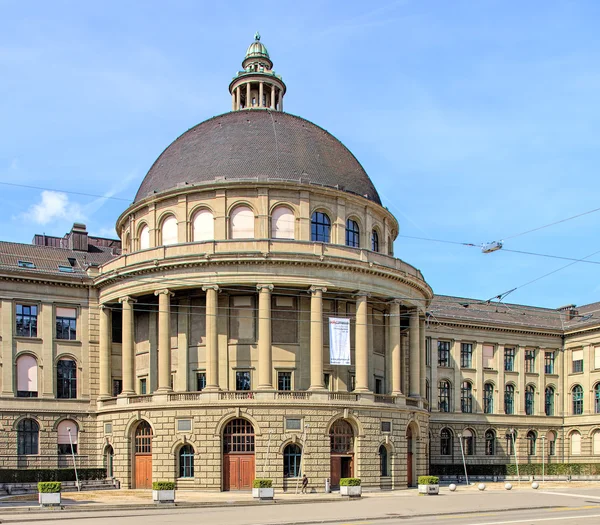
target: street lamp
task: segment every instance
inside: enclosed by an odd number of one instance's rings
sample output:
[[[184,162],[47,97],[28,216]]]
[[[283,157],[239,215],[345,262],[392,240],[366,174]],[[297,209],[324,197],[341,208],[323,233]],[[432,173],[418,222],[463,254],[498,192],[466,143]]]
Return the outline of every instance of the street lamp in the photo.
[[[520,478],[518,460],[516,444],[515,439],[516,430],[514,428],[510,428],[509,431],[511,438],[513,446],[513,450],[515,458],[516,469],[517,473],[517,479],[519,486],[520,484]]]
[[[73,444],[71,432],[71,428],[67,426],[67,430],[69,437],[71,451],[71,455],[73,460],[73,464],[75,473],[76,481],[76,485],[77,491],[80,491],[80,484],[79,484],[77,468],[76,461]]]
[[[544,483],[545,477],[545,443],[546,437],[547,436],[543,435],[541,436],[542,442],[542,483]]]
[[[467,469],[465,457],[463,444],[462,437],[463,437],[461,433],[458,433],[458,436],[461,449],[461,453],[463,462],[464,469],[466,481],[466,484],[469,485],[469,483]]]

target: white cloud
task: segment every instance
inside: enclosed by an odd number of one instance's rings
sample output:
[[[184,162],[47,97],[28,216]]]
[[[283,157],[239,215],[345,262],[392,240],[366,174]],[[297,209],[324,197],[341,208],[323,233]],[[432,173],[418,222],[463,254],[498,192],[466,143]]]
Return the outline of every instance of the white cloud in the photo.
[[[67,194],[54,191],[43,191],[41,195],[41,202],[31,206],[28,211],[28,217],[38,224],[46,224],[57,219],[66,219],[70,221],[77,221],[85,219],[79,204],[70,202]]]

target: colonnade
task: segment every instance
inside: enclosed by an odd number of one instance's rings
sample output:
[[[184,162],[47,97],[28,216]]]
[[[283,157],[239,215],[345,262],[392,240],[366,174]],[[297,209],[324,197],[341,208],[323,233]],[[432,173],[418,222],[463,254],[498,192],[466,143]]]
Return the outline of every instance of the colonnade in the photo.
[[[239,85],[232,90],[232,111],[236,111],[242,109],[242,89],[245,89],[245,105],[243,109],[256,108],[269,108],[273,110],[283,111],[283,100],[284,96],[282,90],[273,84],[267,83],[266,87],[263,80],[258,82],[248,82]],[[256,92],[257,103],[252,105],[252,92]],[[266,104],[266,94],[270,91],[270,96]],[[258,92],[255,91],[258,86]]]
[[[272,319],[271,306],[272,293],[275,287],[271,284],[258,284],[257,288],[258,296],[258,390],[273,390],[271,323]],[[327,291],[326,287],[313,286],[308,290],[310,297],[310,391],[324,391],[323,296]],[[425,340],[424,321],[420,319],[418,308],[409,310],[409,356],[408,395],[412,397],[425,397]],[[171,331],[170,326],[171,298],[174,294],[168,288],[155,291],[158,301],[158,392],[171,392]],[[355,295],[356,305],[355,342],[355,393],[370,393],[369,380],[368,293],[359,293]],[[206,391],[219,391],[219,361],[217,315],[217,299],[219,288],[216,284],[201,287],[206,294]],[[122,306],[122,395],[135,395],[134,297],[124,296],[118,300]],[[401,342],[401,300],[392,300],[389,304],[389,334],[386,350],[389,354],[391,366],[391,394],[398,396],[403,395],[403,352]],[[110,308],[100,307],[100,398],[111,397],[111,355],[112,339],[111,335]]]

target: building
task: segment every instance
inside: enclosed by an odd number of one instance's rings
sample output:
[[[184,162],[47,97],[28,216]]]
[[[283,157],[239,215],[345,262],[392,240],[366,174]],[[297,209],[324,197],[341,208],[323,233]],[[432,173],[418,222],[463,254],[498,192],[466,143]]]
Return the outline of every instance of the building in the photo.
[[[522,457],[541,462],[537,438],[544,436],[559,461],[590,460],[595,451],[596,389],[590,361],[598,337],[594,306],[556,310],[497,304],[434,295],[420,271],[392,255],[398,225],[357,159],[335,137],[307,120],[282,112],[286,88],[257,34],[229,88],[233,111],[205,121],[181,135],[157,159],[142,183],[134,201],[117,220],[118,241],[90,237],[78,223],[64,238],[35,236],[33,245],[0,242],[0,333],[1,339],[0,472],[68,468],[72,442],[81,468],[102,468],[125,487],[148,488],[152,480],[176,480],[178,489],[248,490],[254,477],[272,478],[277,488],[295,487],[301,468],[318,487],[328,478],[335,487],[341,477],[358,476],[366,487],[399,488],[410,486],[433,465],[460,464],[460,444],[466,448],[469,464],[510,464],[502,439],[508,428]],[[350,324],[350,364],[330,364],[330,319]]]

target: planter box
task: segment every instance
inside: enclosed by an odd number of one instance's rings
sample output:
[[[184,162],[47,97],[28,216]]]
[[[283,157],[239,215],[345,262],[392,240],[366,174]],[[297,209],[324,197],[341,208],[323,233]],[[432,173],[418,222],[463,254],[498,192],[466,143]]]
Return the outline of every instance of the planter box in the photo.
[[[361,497],[362,491],[362,486],[340,486],[340,493],[342,496],[353,497]]]
[[[274,488],[253,488],[252,491],[253,498],[255,498],[263,500],[272,500],[274,497]]]
[[[38,499],[40,506],[61,506],[61,492],[56,493],[38,493],[39,498]]]
[[[159,503],[175,503],[175,490],[153,490],[153,501]]]
[[[431,495],[435,495],[439,494],[439,484],[434,484],[436,485],[418,485],[418,493],[420,494]]]

